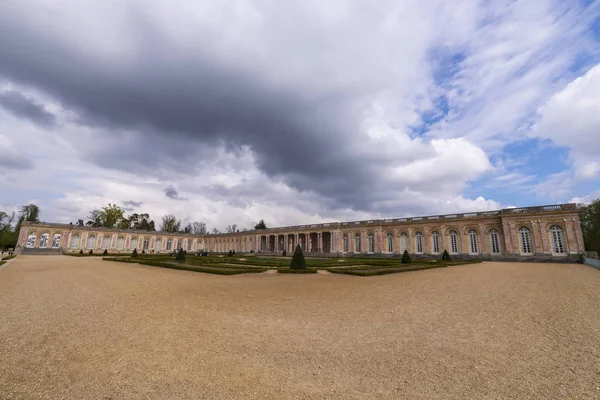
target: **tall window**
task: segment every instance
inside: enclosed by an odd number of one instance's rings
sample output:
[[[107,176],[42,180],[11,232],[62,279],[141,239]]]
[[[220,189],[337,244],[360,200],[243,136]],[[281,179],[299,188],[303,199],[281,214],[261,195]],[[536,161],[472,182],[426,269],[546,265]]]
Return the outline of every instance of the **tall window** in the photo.
[[[136,249],[138,244],[137,241],[139,240],[136,238],[132,238],[131,241],[130,248],[132,249]]]
[[[161,251],[162,249],[162,241],[161,239],[157,239],[155,243],[155,251]]]
[[[172,248],[172,239],[168,239],[167,242],[167,246],[166,250],[171,250]]]
[[[177,249],[182,249],[182,241],[180,238],[177,243],[177,247],[178,245]]]
[[[518,230],[520,240],[521,254],[532,254],[532,250],[531,237],[530,230],[526,227],[520,227]]]
[[[40,242],[40,248],[47,248],[49,239],[49,235],[48,233],[44,233],[41,235]]]
[[[117,249],[119,250],[123,250],[124,248],[124,239],[123,237],[119,237],[117,241]]]
[[[71,240],[71,248],[73,248],[75,249],[79,247],[80,240],[80,236],[78,234],[74,234]]]
[[[148,250],[149,248],[149,242],[150,242],[149,238],[144,238],[143,245],[143,250]]]
[[[479,250],[478,237],[477,231],[471,228],[468,232],[469,242],[469,246],[470,254],[479,254]]]
[[[349,250],[349,246],[348,235],[344,235],[343,238],[343,250],[344,252],[348,252]]]
[[[96,239],[94,235],[92,235],[88,237],[87,242],[87,249],[94,249],[94,247],[95,239]]]
[[[555,225],[550,228],[550,238],[552,246],[552,252],[555,254],[565,254],[565,246],[564,233],[561,227]]]
[[[453,254],[457,254],[459,253],[458,236],[457,232],[453,230],[451,230],[450,233],[450,243],[451,251],[449,251]]]
[[[392,253],[393,251],[393,234],[391,233],[387,233],[386,237],[387,251],[388,253]]]
[[[374,236],[371,232],[368,236],[368,252],[370,253],[374,253],[375,249],[374,242]]]
[[[188,239],[187,244],[187,250],[190,251],[192,250],[192,240],[190,239]]]
[[[439,233],[436,231],[435,230],[432,234],[432,252],[435,254],[440,253],[440,246]]]
[[[408,250],[408,237],[406,233],[401,233],[400,238],[400,252],[403,253]]]
[[[358,253],[361,251],[361,241],[360,234],[357,233],[355,236],[355,252]]]
[[[499,254],[500,252],[500,247],[499,232],[498,230],[494,228],[495,229],[490,229],[489,234],[490,248],[492,253],[495,254]]]
[[[34,247],[34,246],[36,239],[36,233],[32,233],[28,235],[27,243],[26,246],[30,248]]]
[[[104,236],[103,241],[102,247],[105,249],[108,249],[109,247],[110,241],[110,237],[108,236]]]
[[[55,234],[53,239],[52,248],[58,248],[60,245],[61,234]]]
[[[424,253],[423,252],[423,239],[422,234],[421,232],[417,232],[415,235],[415,239],[416,249],[415,253],[420,254]]]

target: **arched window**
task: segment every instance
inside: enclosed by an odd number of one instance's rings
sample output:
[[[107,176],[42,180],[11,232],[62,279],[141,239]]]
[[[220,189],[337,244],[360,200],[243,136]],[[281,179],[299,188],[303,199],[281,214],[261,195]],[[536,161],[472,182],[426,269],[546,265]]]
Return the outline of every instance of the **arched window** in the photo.
[[[455,230],[451,230],[449,234],[450,238],[450,253],[453,254],[458,254],[459,252],[458,235],[456,231]]]
[[[189,239],[187,241],[187,250],[190,251],[192,250],[192,241],[193,240]]]
[[[124,239],[123,237],[119,237],[117,241],[117,249],[119,250],[123,250],[124,248]]]
[[[48,233],[43,233],[40,238],[40,243],[39,247],[42,248],[46,248],[48,247],[49,235]]]
[[[134,238],[131,239],[130,249],[137,249],[138,243],[138,239],[134,237]]]
[[[36,233],[34,232],[35,233],[31,233],[28,235],[26,247],[31,248],[33,248],[37,237]]]
[[[110,245],[110,237],[108,236],[104,236],[103,241],[102,247],[105,249],[108,249]]]
[[[147,250],[149,249],[150,239],[148,238],[144,238],[143,245],[143,250]]]
[[[437,231],[433,231],[431,236],[432,238],[432,253],[436,254],[439,253],[440,253],[440,245],[439,234]]]
[[[550,238],[552,246],[552,252],[555,254],[565,254],[565,247],[564,232],[560,226],[555,225],[550,228]]]
[[[161,239],[157,239],[155,243],[155,251],[159,252],[160,251],[162,250],[162,241]]]
[[[369,233],[368,236],[368,252],[370,253],[374,253],[375,249],[374,236],[372,233]]]
[[[177,250],[184,248],[182,246],[182,241],[180,238],[177,243]]]
[[[170,251],[172,248],[172,239],[168,239],[167,242],[167,246],[166,250]]]
[[[468,232],[469,242],[469,246],[470,254],[479,254],[479,250],[478,235],[476,230],[472,229],[471,228]]]
[[[388,253],[392,253],[393,251],[393,234],[391,233],[387,233],[386,238],[387,251]]]
[[[90,235],[87,240],[87,249],[94,249],[94,247],[95,239],[96,239],[94,235]]]
[[[80,236],[77,234],[76,234],[72,236],[71,241],[71,248],[75,249],[79,247],[80,240]]]
[[[520,243],[521,254],[527,255],[532,254],[532,250],[531,237],[530,230],[526,227],[520,227],[518,230],[519,235]]]
[[[500,247],[499,232],[498,230],[494,228],[489,230],[489,234],[490,248],[492,253],[495,254],[499,254],[500,252]]]
[[[343,238],[343,250],[344,252],[348,252],[349,250],[349,244],[348,235],[344,235]]]
[[[358,253],[361,251],[361,241],[360,234],[357,233],[355,236],[355,252]]]
[[[406,233],[401,233],[400,238],[400,252],[403,253],[408,250],[408,237]]]
[[[53,239],[52,248],[59,248],[60,244],[61,234],[55,234]]]
[[[416,249],[415,253],[418,254],[422,254],[423,252],[423,239],[422,234],[421,232],[417,232],[415,235],[415,239]]]

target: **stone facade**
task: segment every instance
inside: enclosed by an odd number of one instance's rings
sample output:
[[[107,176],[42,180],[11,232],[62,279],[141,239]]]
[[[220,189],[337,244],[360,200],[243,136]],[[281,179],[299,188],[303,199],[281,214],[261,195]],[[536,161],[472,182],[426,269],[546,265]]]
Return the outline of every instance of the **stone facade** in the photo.
[[[446,249],[454,258],[473,257],[488,259],[527,259],[539,261],[562,261],[579,259],[584,250],[583,240],[578,211],[576,204],[561,204],[556,205],[505,209],[494,211],[407,218],[318,224],[275,228],[227,234],[203,235],[112,229],[49,223],[24,223],[19,234],[18,245],[22,248],[58,248],[65,252],[76,252],[89,250],[130,253],[134,248],[150,253],[167,253],[180,248],[194,252],[202,250],[214,253],[222,253],[230,251],[245,252],[281,253],[284,249],[290,254],[298,243],[306,252],[319,254],[372,255],[400,256],[406,249],[414,257],[438,257]]]

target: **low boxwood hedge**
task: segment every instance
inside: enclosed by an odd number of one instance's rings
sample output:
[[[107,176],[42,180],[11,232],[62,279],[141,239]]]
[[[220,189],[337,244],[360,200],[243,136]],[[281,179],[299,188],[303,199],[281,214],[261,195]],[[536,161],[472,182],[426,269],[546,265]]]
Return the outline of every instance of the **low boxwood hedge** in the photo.
[[[266,271],[266,268],[259,268],[255,267],[247,268],[224,267],[220,266],[194,266],[186,264],[173,263],[150,260],[138,259],[133,260],[128,258],[115,258],[107,257],[102,260],[120,262],[133,263],[164,268],[207,273],[223,275],[231,275],[247,273],[258,273]]]
[[[14,254],[12,255],[10,255],[2,258],[2,260],[6,261],[9,260],[10,260],[18,256]]]
[[[423,270],[427,269],[442,268],[447,266],[442,264],[439,265],[436,264],[432,265],[423,265],[393,268],[378,268],[356,269],[349,269],[331,268],[327,270],[332,273],[351,275],[358,276],[372,276],[388,274],[403,272]]]
[[[278,273],[289,274],[306,274],[317,273],[317,269],[315,268],[294,269],[290,268],[281,268],[277,269]]]

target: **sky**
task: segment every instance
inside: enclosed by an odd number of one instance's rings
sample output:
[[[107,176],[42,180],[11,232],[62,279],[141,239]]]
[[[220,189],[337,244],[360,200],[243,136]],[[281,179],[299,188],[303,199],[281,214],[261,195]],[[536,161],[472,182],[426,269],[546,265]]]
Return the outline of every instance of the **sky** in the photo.
[[[243,1],[134,1],[102,2],[9,0],[0,3],[0,210],[12,211],[32,202],[40,207],[42,221],[69,223],[88,217],[89,211],[114,202],[130,213],[148,213],[156,221],[170,212],[185,222],[201,221],[220,230],[232,224],[249,229],[262,218],[270,226],[442,214],[570,202],[587,202],[600,196],[600,1],[570,0],[419,0]]]

